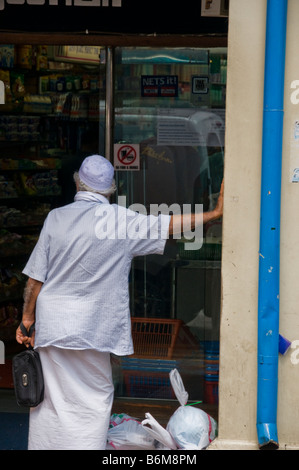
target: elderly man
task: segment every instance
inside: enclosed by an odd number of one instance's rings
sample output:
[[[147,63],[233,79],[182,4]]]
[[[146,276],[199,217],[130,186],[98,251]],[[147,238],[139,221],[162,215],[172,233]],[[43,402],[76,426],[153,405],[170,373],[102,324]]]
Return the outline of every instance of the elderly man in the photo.
[[[110,353],[120,356],[133,354],[129,306],[128,277],[133,257],[150,254],[163,254],[167,236],[182,231],[182,217],[178,215],[146,216],[109,202],[108,198],[115,191],[113,167],[107,159],[98,155],[92,155],[84,160],[75,178],[77,189],[75,202],[51,211],[46,219],[38,241],[23,272],[28,276],[25,292],[22,321],[27,331],[35,321],[36,333],[31,339],[23,335],[19,326],[16,333],[17,341],[26,345],[30,342],[39,351],[44,372],[45,394],[43,402],[30,412],[28,449],[105,449],[114,391],[110,361]],[[222,217],[222,187],[216,208],[203,214],[202,223]]]

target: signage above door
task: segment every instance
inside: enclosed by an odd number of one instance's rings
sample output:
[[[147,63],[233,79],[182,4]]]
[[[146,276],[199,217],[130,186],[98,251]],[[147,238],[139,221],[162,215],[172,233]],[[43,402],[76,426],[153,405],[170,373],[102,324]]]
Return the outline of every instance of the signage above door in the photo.
[[[0,23],[4,31],[61,32],[68,32],[81,33],[86,31],[90,33],[137,34],[198,34],[217,33],[226,34],[228,27],[228,19],[224,17],[207,17],[202,15],[200,0],[179,1],[174,3],[173,0],[150,0],[145,1],[135,0],[0,0]]]

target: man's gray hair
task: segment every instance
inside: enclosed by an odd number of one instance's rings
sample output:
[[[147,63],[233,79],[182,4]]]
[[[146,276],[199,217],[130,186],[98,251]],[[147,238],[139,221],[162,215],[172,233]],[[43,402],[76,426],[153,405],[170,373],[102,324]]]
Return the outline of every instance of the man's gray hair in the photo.
[[[103,195],[103,196],[108,197],[113,194],[116,190],[115,180],[113,180],[111,187],[105,191],[99,191],[92,188],[87,185],[81,181],[80,177],[78,172],[75,172],[73,176],[75,182],[77,186],[77,190],[80,191],[87,191]]]

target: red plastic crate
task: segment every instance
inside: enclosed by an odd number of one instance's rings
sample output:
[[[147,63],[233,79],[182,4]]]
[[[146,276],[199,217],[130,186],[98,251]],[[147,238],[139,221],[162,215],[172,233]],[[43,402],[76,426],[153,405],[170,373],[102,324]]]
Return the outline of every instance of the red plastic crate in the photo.
[[[152,319],[132,317],[132,335],[134,347],[134,353],[133,357],[144,358],[150,358],[171,359],[173,355],[176,340],[178,336],[179,330],[182,324],[182,320],[150,318]]]

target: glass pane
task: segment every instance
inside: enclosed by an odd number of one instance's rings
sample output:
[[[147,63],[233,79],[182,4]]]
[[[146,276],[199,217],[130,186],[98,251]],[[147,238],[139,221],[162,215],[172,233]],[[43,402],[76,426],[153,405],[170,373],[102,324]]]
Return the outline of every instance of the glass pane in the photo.
[[[138,170],[123,169],[116,172],[118,196],[124,196],[127,206],[138,203],[146,207],[148,213],[152,212],[153,204],[164,205],[166,211],[175,207],[183,213],[187,204],[192,211],[201,203],[205,211],[212,209],[217,199],[223,175],[226,62],[226,49],[181,49],[119,48],[116,53],[115,108],[114,143],[119,144],[140,144],[140,166]],[[175,367],[179,370],[191,400],[203,400],[209,403],[217,403],[219,344],[221,232],[221,220],[204,226],[204,242],[201,249],[191,250],[187,240],[167,240],[164,256],[154,255],[134,260],[130,276],[131,308],[135,355],[119,362],[119,394],[147,398],[173,398],[168,375],[169,370]],[[168,346],[163,351],[155,342],[159,340]]]

